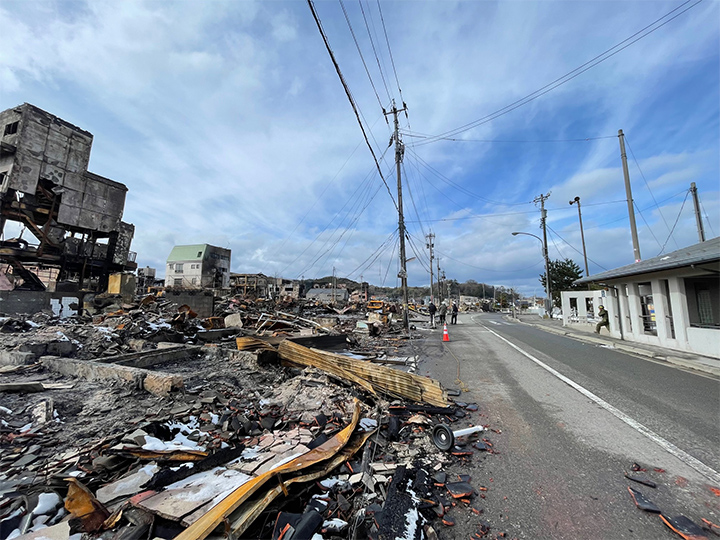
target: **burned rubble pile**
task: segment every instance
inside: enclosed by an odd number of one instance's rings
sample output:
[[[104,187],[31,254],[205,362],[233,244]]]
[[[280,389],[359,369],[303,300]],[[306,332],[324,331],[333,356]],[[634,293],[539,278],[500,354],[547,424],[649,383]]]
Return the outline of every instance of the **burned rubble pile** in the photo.
[[[58,320],[43,316],[26,319],[4,319],[2,340],[33,357],[30,364],[10,363],[0,369],[0,538],[109,539],[230,537],[235,538],[452,538],[455,520],[477,523],[476,538],[503,538],[483,519],[481,503],[487,490],[465,475],[449,473],[482,453],[493,453],[476,405],[450,401],[438,382],[411,373],[411,366],[385,366],[402,362],[401,340],[391,336],[343,335],[338,329],[357,328],[356,322],[331,325],[316,314],[297,315],[241,302],[228,302],[218,314],[222,327],[198,320],[189,309],[162,303],[162,299],[129,305],[108,305],[90,321]],[[172,378],[173,385],[142,385],[114,374],[64,371],[56,365],[62,361],[131,369]],[[76,348],[64,351],[30,344],[68,343]],[[183,337],[182,343],[163,341],[174,332]],[[216,334],[209,340],[197,338],[202,332]],[[322,349],[345,347],[342,354]]]

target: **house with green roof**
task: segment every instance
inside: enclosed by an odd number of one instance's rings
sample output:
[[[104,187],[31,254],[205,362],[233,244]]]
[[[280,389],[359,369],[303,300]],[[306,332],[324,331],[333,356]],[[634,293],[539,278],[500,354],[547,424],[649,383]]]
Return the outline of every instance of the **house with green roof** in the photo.
[[[165,283],[165,288],[184,289],[204,289],[225,288],[229,287],[229,283],[231,259],[231,250],[207,244],[174,246],[167,260]]]

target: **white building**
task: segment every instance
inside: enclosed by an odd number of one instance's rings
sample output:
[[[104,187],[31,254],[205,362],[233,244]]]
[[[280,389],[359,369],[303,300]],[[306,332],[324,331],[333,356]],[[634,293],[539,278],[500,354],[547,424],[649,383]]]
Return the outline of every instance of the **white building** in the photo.
[[[167,260],[165,287],[181,289],[228,288],[229,284],[231,257],[231,250],[206,244],[194,245],[175,246]]]
[[[596,311],[600,302],[608,309],[611,335],[620,339],[655,345],[720,358],[720,236],[667,254],[577,280],[578,285],[593,283],[604,285],[605,291],[571,291],[562,293],[565,324],[584,323],[593,314],[589,307]]]

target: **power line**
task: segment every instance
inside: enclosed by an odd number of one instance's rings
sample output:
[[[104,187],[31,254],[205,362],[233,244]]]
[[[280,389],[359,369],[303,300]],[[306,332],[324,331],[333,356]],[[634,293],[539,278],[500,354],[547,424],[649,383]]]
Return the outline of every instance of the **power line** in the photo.
[[[390,267],[392,263],[395,258],[395,251],[397,246],[399,242],[399,234],[393,247],[389,261],[389,263],[384,277],[383,277],[381,286],[385,287],[385,282],[386,282]],[[399,265],[399,260],[398,263]]]
[[[425,230],[423,226],[423,223],[419,215],[412,191],[410,186],[409,177],[405,168],[404,164],[405,163],[401,164],[403,170],[405,174],[405,178],[408,179],[407,186],[410,197],[415,214],[417,218],[417,222],[420,226],[422,232],[424,237],[426,235]]]
[[[493,120],[510,112],[536,99],[573,79],[592,68],[612,57],[628,47],[659,29],[689,10],[696,6],[704,0],[699,0],[657,26],[658,23],[691,2],[693,0],[687,0],[682,4],[651,23],[627,38],[571,71],[558,78],[539,89],[523,97],[504,107],[477,120],[440,134],[418,145],[428,144],[449,136],[456,135]]]
[[[289,240],[312,211],[316,205],[320,200],[345,167],[362,143],[358,143],[354,149],[334,176],[325,186],[322,192],[315,200],[312,205],[286,238],[282,242],[278,249],[280,252],[287,242]],[[267,262],[262,268],[261,272],[264,272],[267,267]],[[380,159],[382,160],[386,152],[384,152]]]
[[[396,209],[399,211],[397,203],[382,173],[379,162],[369,141],[352,94],[343,76],[338,63],[330,46],[329,42],[316,11],[312,0],[307,0],[318,29],[322,37],[327,50],[330,56],[336,71],[350,103],[356,116],[359,125],[366,143],[371,153],[378,172],[391,198]]]
[[[605,139],[617,138],[617,135],[567,139],[549,139],[527,140],[513,140],[491,139],[463,139],[443,137],[438,137],[415,133],[403,132],[403,135],[414,138],[441,140],[457,142],[470,142],[493,143],[550,143],[573,142],[586,142]]]
[[[502,217],[516,215],[536,214],[536,210],[533,209],[528,211],[485,214],[474,214],[467,216],[452,218],[426,219],[427,223],[460,221],[474,219],[491,219],[497,217]],[[612,204],[626,203],[625,199],[624,200],[611,201],[588,204],[584,204],[583,207],[588,206],[598,206]],[[556,208],[547,208],[548,212],[567,212],[572,211],[572,208],[560,207]],[[623,216],[617,220],[606,223],[609,224],[624,219]],[[415,221],[409,221],[406,223],[415,223]],[[585,227],[589,229],[593,227]]]
[[[390,240],[394,239],[397,229],[395,229],[377,249],[372,253],[352,271],[345,277],[349,279],[353,275],[360,270],[364,271],[370,267],[377,259],[391,244],[389,244]],[[364,266],[369,260],[374,257],[374,259],[366,266]]]
[[[338,0],[342,9],[344,16],[357,49],[364,67],[369,80],[375,94],[378,102],[383,112],[385,111],[384,107],[381,101],[365,60],[351,24],[349,17],[342,0]]]
[[[339,243],[347,232],[357,221],[364,211],[380,190],[380,185],[371,196],[370,196],[370,191],[371,186],[369,183],[367,189],[367,194],[362,198],[357,198],[357,208],[360,208],[362,201],[367,197],[371,197],[370,198],[362,209],[356,211],[355,217],[351,219],[338,238],[329,248],[314,259],[312,263],[301,271],[299,275],[307,272],[314,267],[317,262],[324,256],[329,254]],[[323,249],[328,243],[332,237],[330,237],[316,253]],[[343,220],[338,226],[339,229],[345,220]],[[349,216],[350,212],[345,215]]]
[[[710,228],[711,232],[713,235],[713,237],[715,237],[715,233],[708,215],[702,202],[703,201],[700,201],[700,205],[705,215],[705,218]]]
[[[377,63],[381,78],[387,94],[389,100],[392,100],[385,78],[383,70],[381,66],[380,62],[374,42],[368,23],[362,3],[362,0],[358,0],[365,25],[373,52]]]
[[[651,235],[659,246],[662,247],[662,246],[657,238],[654,234],[653,230],[652,229],[649,225],[638,205],[633,200],[633,204],[635,208],[640,215],[642,219],[649,231]]]
[[[404,100],[395,65],[390,45],[382,11],[379,0],[377,0],[377,4],[383,30],[385,37],[390,59],[399,93],[400,97],[403,102],[403,106],[405,107]]]
[[[555,231],[548,225],[547,228],[561,240],[580,255],[583,255],[583,253],[575,248],[575,247],[563,238],[560,234]],[[594,264],[604,270],[608,270],[605,267],[588,257],[588,259]],[[557,250],[557,245],[556,248]]]
[[[585,227],[585,230],[601,227],[615,223],[623,220],[627,218],[627,216],[623,216],[621,217],[601,224]],[[675,198],[680,195],[687,192],[683,190],[661,201],[660,200],[660,204],[664,203]],[[626,199],[621,201],[614,201],[618,202],[627,203]],[[590,204],[585,204],[582,206],[590,206]],[[651,209],[653,207],[649,207],[644,210]]]
[[[314,243],[319,240],[321,236],[330,226],[350,202],[359,200],[355,196],[367,183],[369,186],[372,179],[372,169],[364,179],[356,188],[349,198],[345,202],[341,208],[337,211],[333,217],[310,244],[291,262],[283,268],[280,273],[284,273],[288,268],[297,262]],[[387,148],[381,157],[381,161],[387,151]]]
[[[630,151],[632,157],[635,163],[654,202],[662,219],[665,224],[669,232],[670,228],[662,212],[646,179],[644,174],[641,169],[628,140],[627,135],[624,135],[625,143]],[[679,247],[673,236],[673,240],[679,250]],[[672,230],[669,235],[672,236]],[[664,250],[664,244],[663,247]]]
[[[454,258],[436,249],[436,254],[442,255],[442,257],[447,258],[456,262],[475,269],[482,270],[488,272],[509,273],[513,273],[528,270],[535,267],[539,264],[544,264],[544,259],[541,259],[539,262],[527,267],[519,269],[515,269],[507,270],[509,269],[498,270],[485,268],[476,266]]]
[[[440,179],[446,183],[470,196],[487,203],[508,206],[515,206],[519,205],[530,204],[531,201],[520,203],[509,203],[491,200],[476,194],[457,184],[442,174],[422,159],[412,147],[410,151],[413,156]]]
[[[658,255],[662,254],[676,226],[678,222],[683,209],[690,191],[688,190],[681,206],[674,224],[669,234]],[[676,243],[677,246],[677,242]]]

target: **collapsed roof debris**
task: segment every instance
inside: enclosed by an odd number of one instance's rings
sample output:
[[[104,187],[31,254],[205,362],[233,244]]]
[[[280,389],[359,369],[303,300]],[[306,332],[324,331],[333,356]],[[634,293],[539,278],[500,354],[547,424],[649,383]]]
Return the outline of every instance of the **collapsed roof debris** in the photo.
[[[0,538],[69,538],[81,533],[91,538],[134,540],[144,537],[196,540],[223,534],[231,538],[395,538],[437,538],[454,521],[483,513],[475,501],[483,499],[485,487],[473,485],[469,476],[444,477],[445,468],[465,464],[475,451],[473,443],[491,454],[492,442],[482,439],[476,404],[453,403],[438,382],[413,374],[417,357],[402,349],[408,340],[394,336],[392,317],[378,323],[379,335],[372,337],[362,325],[364,310],[332,316],[321,303],[251,301],[233,296],[217,303],[213,317],[201,319],[191,308],[149,295],[128,304],[111,295],[97,295],[84,317],[58,318],[45,314],[0,319],[0,367]],[[445,423],[458,435],[448,452],[438,449],[431,438],[434,426]]]

